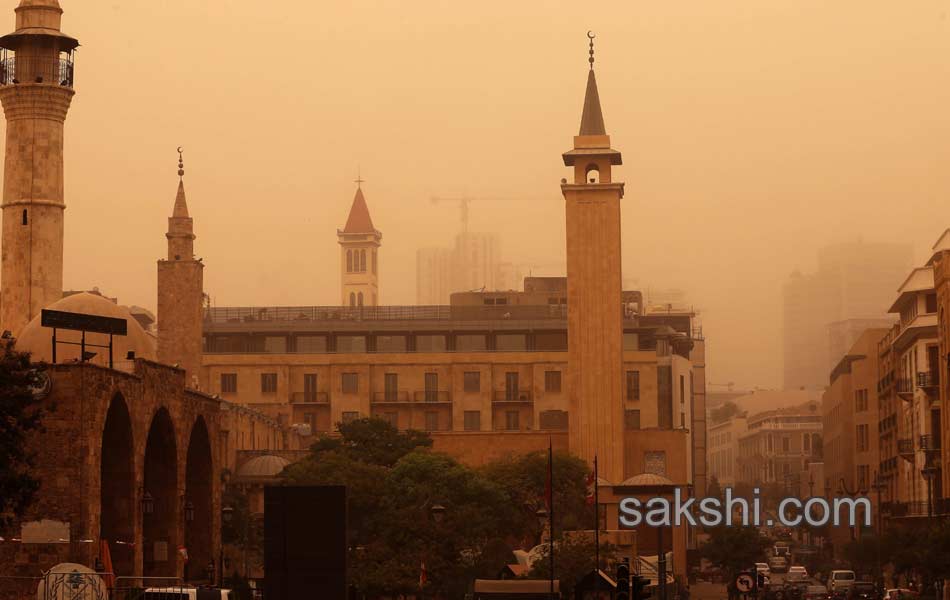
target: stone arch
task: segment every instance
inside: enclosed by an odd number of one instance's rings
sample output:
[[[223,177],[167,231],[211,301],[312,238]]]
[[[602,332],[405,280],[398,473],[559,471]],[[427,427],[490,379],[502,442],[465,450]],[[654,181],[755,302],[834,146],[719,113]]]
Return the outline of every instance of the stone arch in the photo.
[[[363,293],[361,290],[357,295],[357,306],[362,307],[364,304],[364,298]]]
[[[356,305],[356,297],[355,295],[352,291],[349,296],[349,303],[350,307],[355,307]]]
[[[188,445],[185,472],[185,494],[186,512],[184,545],[188,552],[188,560],[185,570],[185,580],[203,579],[206,567],[213,558],[212,546],[213,542],[213,467],[211,443],[207,427],[203,417],[199,416],[193,425]]]
[[[135,562],[134,547],[136,514],[133,435],[131,418],[124,398],[118,391],[111,400],[104,423],[101,441],[100,464],[100,539],[108,543],[112,564],[112,571],[119,576],[133,576]]]
[[[172,577],[177,576],[178,545],[178,530],[181,508],[178,490],[177,447],[174,425],[167,409],[162,406],[154,414],[148,433],[145,450],[143,476],[143,531],[142,535],[143,551],[143,576]]]
[[[591,183],[600,183],[600,169],[597,164],[591,163],[585,169],[585,181]]]

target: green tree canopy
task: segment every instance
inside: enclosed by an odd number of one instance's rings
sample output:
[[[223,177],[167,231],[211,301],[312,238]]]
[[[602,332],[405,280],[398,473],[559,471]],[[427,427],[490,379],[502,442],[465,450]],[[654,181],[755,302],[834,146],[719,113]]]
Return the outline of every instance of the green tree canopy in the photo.
[[[0,526],[8,526],[14,517],[20,517],[32,502],[40,486],[40,481],[31,475],[34,458],[27,445],[29,433],[41,430],[42,407],[32,391],[38,385],[43,374],[43,366],[31,364],[29,353],[17,352],[10,341],[0,339],[0,516]]]
[[[765,557],[765,551],[771,542],[754,527],[728,526],[723,525],[707,530],[711,539],[700,548],[702,556],[707,559],[716,566],[732,576],[745,569],[751,568],[755,562],[762,562]]]

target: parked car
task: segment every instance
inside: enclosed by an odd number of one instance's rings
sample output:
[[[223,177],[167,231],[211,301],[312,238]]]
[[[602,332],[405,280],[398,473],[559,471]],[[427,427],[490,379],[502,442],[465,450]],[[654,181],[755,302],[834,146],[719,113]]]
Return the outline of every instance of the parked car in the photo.
[[[823,585],[808,585],[806,589],[805,600],[830,600],[831,596],[827,587]]]
[[[768,564],[771,572],[780,573],[785,573],[788,569],[788,563],[787,559],[783,556],[774,556],[769,559]]]
[[[801,581],[807,579],[808,576],[806,568],[802,566],[797,565],[789,567],[788,572],[786,579],[788,581]]]
[[[827,587],[832,595],[840,595],[845,593],[855,584],[855,576],[854,571],[848,570],[833,570],[829,575],[827,582]]]
[[[880,600],[880,595],[877,587],[874,583],[866,581],[856,581],[851,587],[848,593],[848,600]]]

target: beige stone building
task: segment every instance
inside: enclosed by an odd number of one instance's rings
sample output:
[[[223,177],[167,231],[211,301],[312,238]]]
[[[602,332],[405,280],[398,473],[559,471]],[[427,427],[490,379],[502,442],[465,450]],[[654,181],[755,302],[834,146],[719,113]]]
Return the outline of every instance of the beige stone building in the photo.
[[[341,306],[357,307],[366,306],[377,306],[379,302],[379,251],[383,234],[374,227],[361,187],[362,180],[357,179],[358,186],[345,227],[337,232],[338,239],[341,249]]]
[[[739,435],[738,460],[739,480],[757,485],[770,484],[780,484],[791,490],[797,489],[802,475],[810,461],[820,458],[822,451],[822,420],[819,403],[815,402],[792,408],[778,409],[748,416],[746,423],[746,432]]]

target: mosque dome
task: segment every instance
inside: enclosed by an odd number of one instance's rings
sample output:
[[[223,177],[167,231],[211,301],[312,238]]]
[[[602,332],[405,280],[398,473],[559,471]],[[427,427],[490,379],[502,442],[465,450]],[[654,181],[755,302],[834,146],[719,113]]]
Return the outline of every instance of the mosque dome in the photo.
[[[113,361],[116,369],[130,370],[130,364],[127,359],[128,352],[134,352],[136,357],[154,361],[156,357],[156,345],[154,337],[147,333],[126,307],[121,306],[98,294],[83,292],[64,297],[47,308],[51,310],[79,313],[123,319],[127,321],[127,335],[113,337]],[[52,329],[41,326],[41,316],[37,315],[22,330],[17,337],[16,350],[31,352],[33,362],[52,362]],[[79,360],[81,350],[79,345],[57,343],[57,363]],[[87,362],[105,367],[109,365],[108,348],[91,347],[86,350],[97,354]],[[57,341],[79,343],[82,335],[80,331],[57,330]],[[89,332],[85,335],[87,344],[107,346],[110,338],[107,334]]]
[[[630,487],[647,487],[674,486],[673,482],[669,479],[663,476],[651,473],[642,473],[627,479],[620,485]]]
[[[238,477],[245,478],[265,478],[276,477],[284,468],[290,464],[290,461],[282,457],[271,455],[264,455],[253,458],[242,465],[237,472]]]

